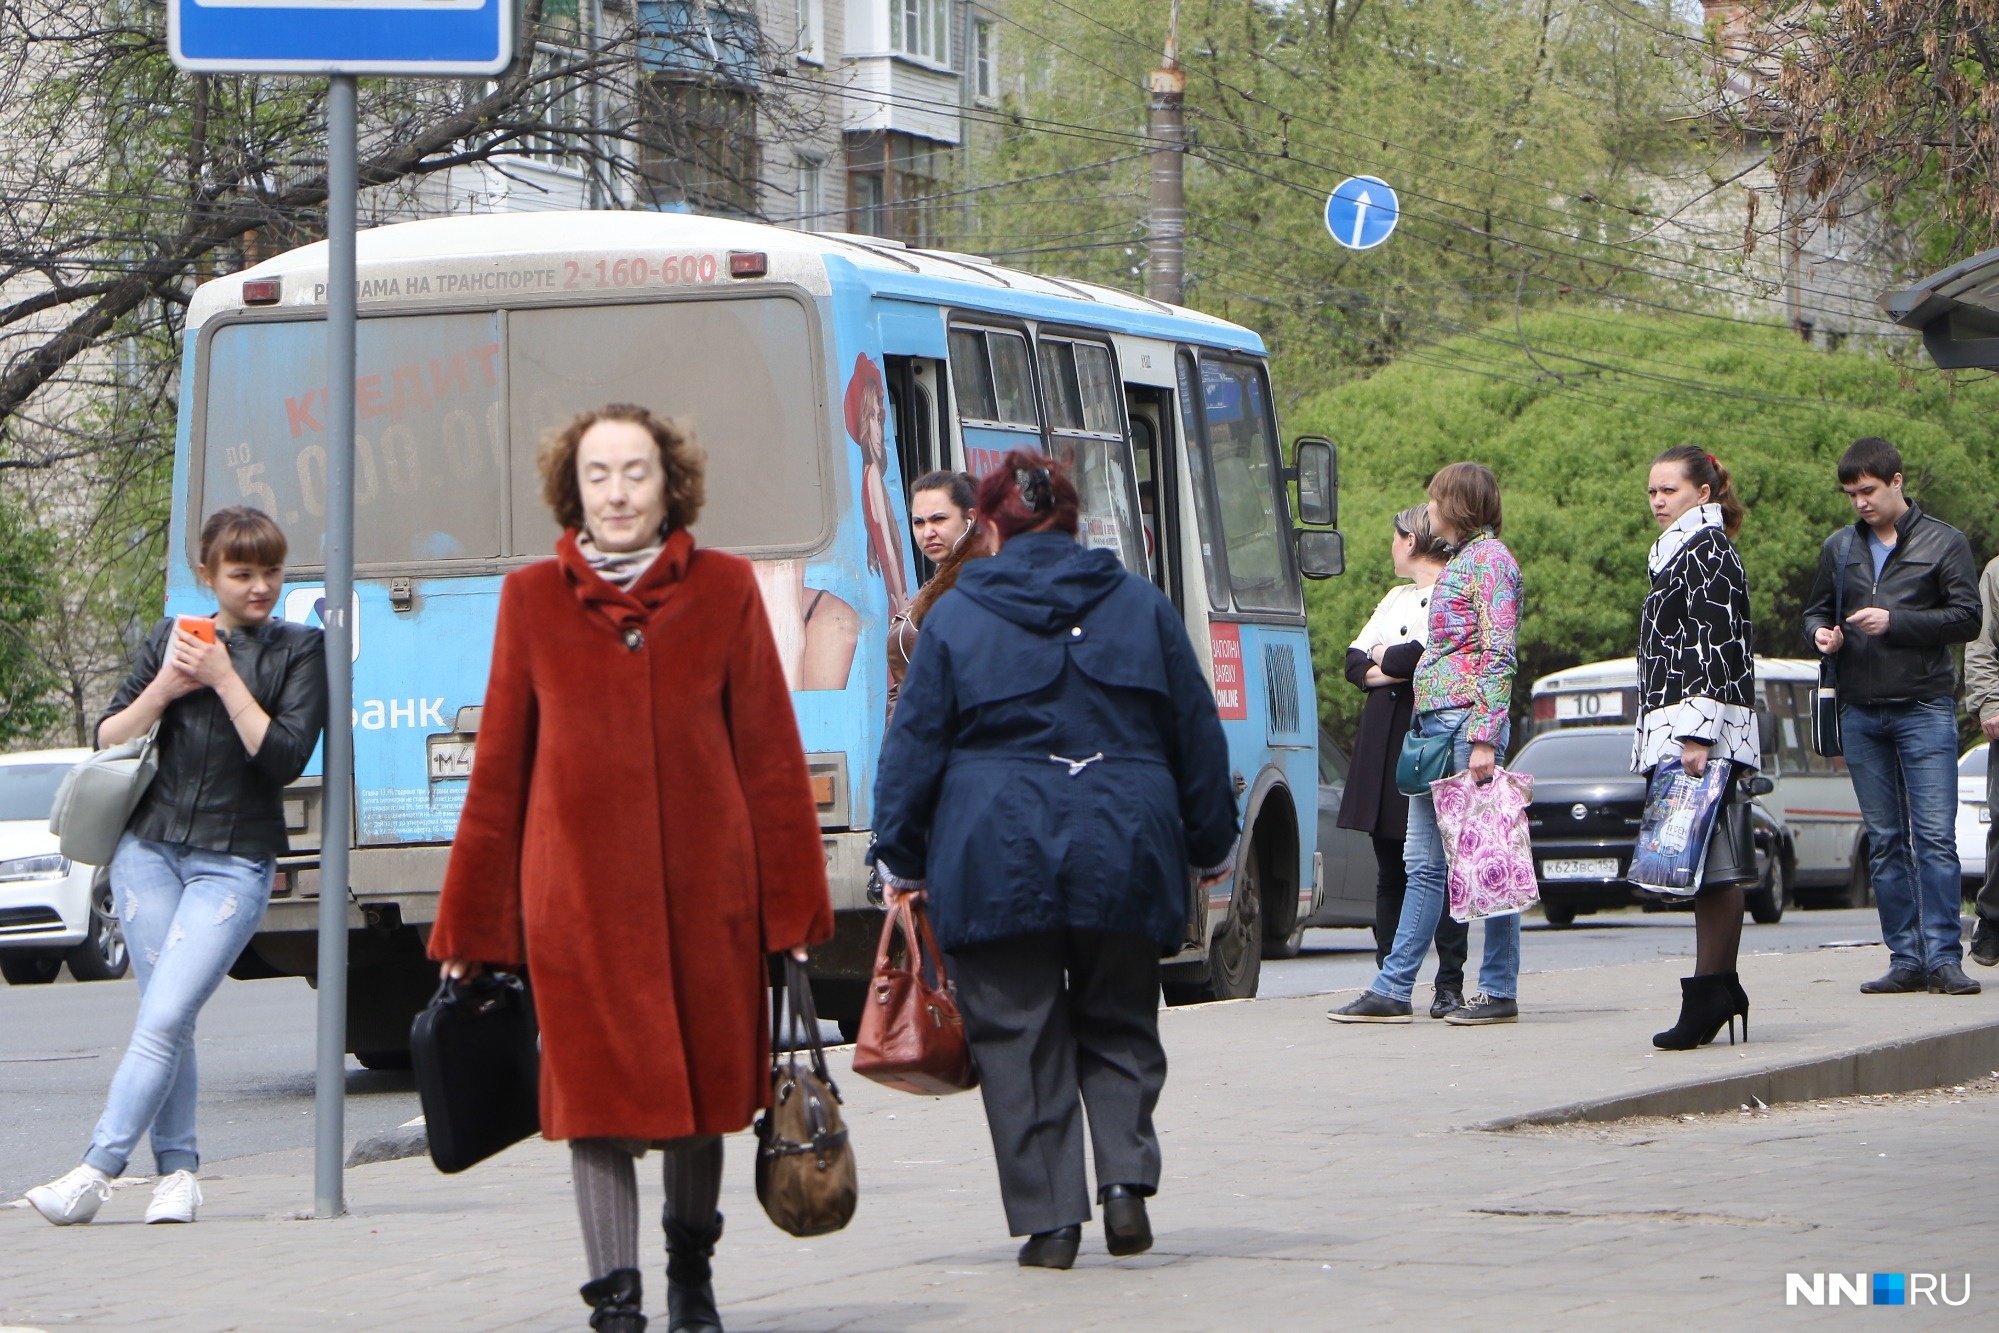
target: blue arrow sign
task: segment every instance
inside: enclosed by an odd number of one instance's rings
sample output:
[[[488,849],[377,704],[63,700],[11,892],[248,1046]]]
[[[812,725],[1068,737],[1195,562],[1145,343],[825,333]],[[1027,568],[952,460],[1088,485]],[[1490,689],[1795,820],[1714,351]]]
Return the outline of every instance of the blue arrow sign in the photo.
[[[1331,194],[1325,208],[1326,225],[1334,240],[1347,248],[1361,250],[1374,248],[1388,239],[1399,221],[1399,202],[1393,189],[1380,179],[1372,176],[1354,176],[1340,183]]]
[[[194,71],[320,74],[469,76],[501,74],[514,60],[515,0],[168,0],[169,54],[177,66]]]

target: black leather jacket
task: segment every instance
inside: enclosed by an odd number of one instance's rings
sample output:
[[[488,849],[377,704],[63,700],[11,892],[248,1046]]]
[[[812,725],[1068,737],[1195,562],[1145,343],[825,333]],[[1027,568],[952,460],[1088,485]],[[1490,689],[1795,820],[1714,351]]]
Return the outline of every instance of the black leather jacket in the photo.
[[[258,753],[249,756],[217,693],[204,686],[170,703],[162,717],[158,740],[159,770],[127,828],[138,837],[260,859],[278,855],[288,848],[281,793],[305,768],[325,725],[328,706],[322,632],[302,625],[272,619],[260,627],[240,629],[225,638],[235,670],[271,720]],[[158,622],[146,638],[132,671],[107,708],[105,718],[125,709],[155,677],[164,659],[175,621],[169,617]]]
[[[1864,522],[1854,523],[1844,568],[1843,616],[1865,607],[1881,607],[1891,612],[1885,636],[1863,635],[1846,625],[1837,667],[1841,702],[1852,704],[1878,704],[1947,699],[1954,695],[1958,678],[1949,645],[1970,641],[1980,629],[1981,609],[1976,566],[1966,537],[1954,527],[1926,515],[1913,502],[1896,525],[1899,536],[1876,579]],[[1834,565],[1843,536],[1838,532],[1825,541],[1804,618],[1807,641],[1816,657],[1815,631],[1834,625]]]

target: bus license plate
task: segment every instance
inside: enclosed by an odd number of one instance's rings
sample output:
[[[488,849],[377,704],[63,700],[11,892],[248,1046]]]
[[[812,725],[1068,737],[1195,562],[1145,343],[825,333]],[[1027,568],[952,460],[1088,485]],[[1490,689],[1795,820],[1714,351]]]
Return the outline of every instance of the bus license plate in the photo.
[[[1614,857],[1601,859],[1547,860],[1542,863],[1542,879],[1549,880],[1611,879],[1619,876],[1619,863]]]
[[[1599,719],[1622,720],[1625,715],[1624,694],[1621,690],[1561,693],[1554,696],[1556,719],[1561,720],[1594,720]]]
[[[432,735],[427,739],[429,780],[433,782],[469,779],[472,767],[476,742],[472,736],[448,735]]]

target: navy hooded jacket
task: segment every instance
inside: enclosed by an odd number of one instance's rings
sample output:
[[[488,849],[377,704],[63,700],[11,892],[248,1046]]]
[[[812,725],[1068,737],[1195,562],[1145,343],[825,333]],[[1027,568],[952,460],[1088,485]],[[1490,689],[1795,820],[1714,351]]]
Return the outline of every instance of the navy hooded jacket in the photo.
[[[1153,584],[1124,570],[1109,550],[1084,550],[1065,533],[1016,535],[994,558],[969,565],[926,617],[881,754],[874,805],[878,863],[900,880],[927,880],[932,921],[944,949],[1068,927],[1144,936],[1171,952],[1184,938],[1190,904],[1190,870],[1221,865],[1235,842],[1238,826],[1225,742],[1214,701],[1178,614]]]

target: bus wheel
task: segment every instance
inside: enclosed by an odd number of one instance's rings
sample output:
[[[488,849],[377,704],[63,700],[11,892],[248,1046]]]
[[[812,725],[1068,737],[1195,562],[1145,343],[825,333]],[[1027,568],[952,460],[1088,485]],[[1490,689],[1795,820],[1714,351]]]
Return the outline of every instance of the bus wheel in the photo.
[[[1259,986],[1263,950],[1261,848],[1252,846],[1236,875],[1230,913],[1221,930],[1215,935],[1210,948],[1210,978],[1203,998],[1211,1000],[1254,998]]]

